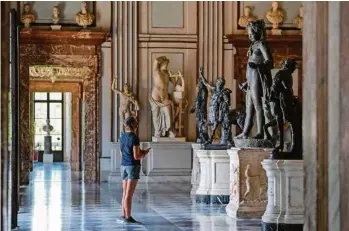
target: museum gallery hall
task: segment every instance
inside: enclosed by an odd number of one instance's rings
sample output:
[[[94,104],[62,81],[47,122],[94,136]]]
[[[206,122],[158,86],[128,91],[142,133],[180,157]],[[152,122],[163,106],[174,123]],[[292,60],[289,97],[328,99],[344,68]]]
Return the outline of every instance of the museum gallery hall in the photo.
[[[349,231],[348,215],[349,211],[349,141],[349,78],[349,33],[348,2],[340,1],[33,1],[1,1],[1,72],[0,83],[1,113],[0,140],[1,230],[49,231],[64,230],[98,231],[121,230],[158,231]]]

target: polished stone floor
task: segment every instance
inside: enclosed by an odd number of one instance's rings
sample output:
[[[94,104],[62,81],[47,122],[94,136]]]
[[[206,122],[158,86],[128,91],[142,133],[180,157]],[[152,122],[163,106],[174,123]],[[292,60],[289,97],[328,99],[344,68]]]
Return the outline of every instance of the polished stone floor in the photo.
[[[104,183],[98,184],[86,184],[71,176],[68,165],[59,163],[52,165],[36,164],[32,176],[31,184],[21,189],[21,204],[19,218],[19,227],[15,230],[50,231],[66,231],[70,230],[93,231],[122,231],[126,230],[149,231],[255,231],[260,230],[260,221],[238,221],[227,216],[225,212],[225,205],[212,205],[198,204],[189,197],[190,184],[169,183],[163,184],[138,184],[133,202],[133,217],[142,223],[141,225],[126,225],[117,221],[121,213],[121,198],[122,192],[121,185]]]

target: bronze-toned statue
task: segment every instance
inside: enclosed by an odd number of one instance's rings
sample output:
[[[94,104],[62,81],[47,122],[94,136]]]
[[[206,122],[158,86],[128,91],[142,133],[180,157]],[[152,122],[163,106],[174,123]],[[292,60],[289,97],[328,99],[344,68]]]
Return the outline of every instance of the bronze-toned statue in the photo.
[[[301,109],[301,105],[298,98],[294,96],[292,87],[293,83],[292,73],[296,70],[296,61],[292,59],[288,59],[282,62],[281,69],[276,74],[273,80],[269,97],[268,102],[270,105],[272,115],[275,118],[264,126],[264,130],[269,140],[273,140],[267,129],[268,127],[277,125],[279,133],[279,146],[275,147],[272,153],[272,159],[302,159],[302,140],[301,127],[302,121],[301,117],[302,113]],[[284,152],[284,126],[288,121],[291,129],[291,147],[288,152]]]
[[[279,28],[279,24],[282,24],[284,20],[285,15],[284,10],[279,7],[279,5],[278,1],[273,1],[272,4],[272,8],[267,12],[266,17],[269,22],[272,23],[272,34],[280,35],[281,34],[281,30]]]
[[[222,93],[222,96],[220,100],[219,115],[219,122],[221,122],[222,126],[221,144],[226,144],[231,145],[233,144],[231,128],[232,123],[230,113],[231,115],[230,107],[231,103],[230,102],[230,95],[232,92],[229,88],[225,88]]]
[[[21,17],[21,21],[25,26],[25,28],[30,28],[30,24],[34,22],[35,22],[36,18],[36,17],[31,11],[31,5],[29,4],[24,4],[23,9],[23,13]]]
[[[199,82],[197,88],[197,96],[194,104],[190,111],[190,113],[192,113],[196,112],[196,122],[197,130],[199,134],[199,138],[197,139],[197,143],[206,144],[210,143],[209,142],[209,138],[207,128],[207,107],[208,91],[201,78],[199,78]]]
[[[299,15],[298,15],[294,18],[293,23],[296,27],[302,31],[303,25],[303,6],[302,4],[299,10]]]
[[[253,118],[256,113],[257,129],[257,133],[254,137],[254,139],[263,139],[264,137],[263,127],[265,123],[265,117],[269,119],[268,105],[266,101],[270,94],[269,90],[272,83],[271,69],[274,67],[272,55],[268,45],[265,40],[265,24],[263,20],[257,20],[248,24],[248,33],[251,44],[248,53],[248,60],[246,74],[247,82],[240,87],[247,92],[246,113],[246,117],[243,132],[234,139],[247,139],[253,125]]]
[[[84,0],[81,4],[81,11],[76,14],[76,21],[78,25],[84,27],[82,28],[87,28],[87,26],[91,25],[94,21],[95,20],[95,16],[90,12],[88,10],[88,3],[85,1]]]

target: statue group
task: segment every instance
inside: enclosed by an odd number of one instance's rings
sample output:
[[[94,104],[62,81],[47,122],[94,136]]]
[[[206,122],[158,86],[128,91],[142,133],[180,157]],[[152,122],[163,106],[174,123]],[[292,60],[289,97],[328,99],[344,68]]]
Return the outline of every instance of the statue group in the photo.
[[[190,112],[196,112],[196,122],[199,135],[198,142],[206,145],[212,143],[215,132],[219,125],[221,125],[222,131],[220,145],[233,146],[233,145],[246,148],[265,148],[276,147],[272,153],[272,158],[286,158],[301,159],[301,105],[299,99],[294,96],[292,88],[293,83],[292,74],[296,68],[296,61],[292,59],[287,59],[283,61],[280,69],[273,78],[270,70],[274,68],[272,53],[265,39],[266,34],[265,29],[265,25],[263,20],[256,20],[248,23],[248,34],[251,44],[248,53],[248,61],[246,71],[246,75],[247,81],[240,85],[240,89],[246,92],[246,102],[245,113],[240,109],[230,109],[230,98],[231,90],[225,87],[225,81],[223,77],[219,77],[214,85],[209,83],[204,76],[202,67],[199,71],[199,80],[197,88],[197,99]],[[284,127],[289,124],[291,136],[291,144],[289,150],[285,152],[284,143]],[[242,129],[242,133],[232,139],[231,125],[237,125]],[[256,134],[252,137],[248,137],[252,129],[255,115],[256,117]],[[211,93],[209,105],[209,110],[207,114],[208,89]],[[268,130],[271,127],[276,127],[278,132],[273,133]],[[208,134],[208,126],[212,126],[211,134]]]

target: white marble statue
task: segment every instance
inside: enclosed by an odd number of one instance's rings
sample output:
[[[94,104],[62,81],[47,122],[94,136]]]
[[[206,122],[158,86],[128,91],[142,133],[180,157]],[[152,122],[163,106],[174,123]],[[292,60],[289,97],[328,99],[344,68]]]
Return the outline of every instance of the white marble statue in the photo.
[[[152,115],[154,130],[154,137],[167,137],[174,138],[175,136],[173,131],[174,107],[174,102],[170,99],[168,89],[170,81],[175,87],[176,83],[176,77],[171,77],[168,68],[169,60],[166,56],[162,56],[155,59],[153,66],[153,85],[151,95],[149,98],[150,106],[151,104]]]

